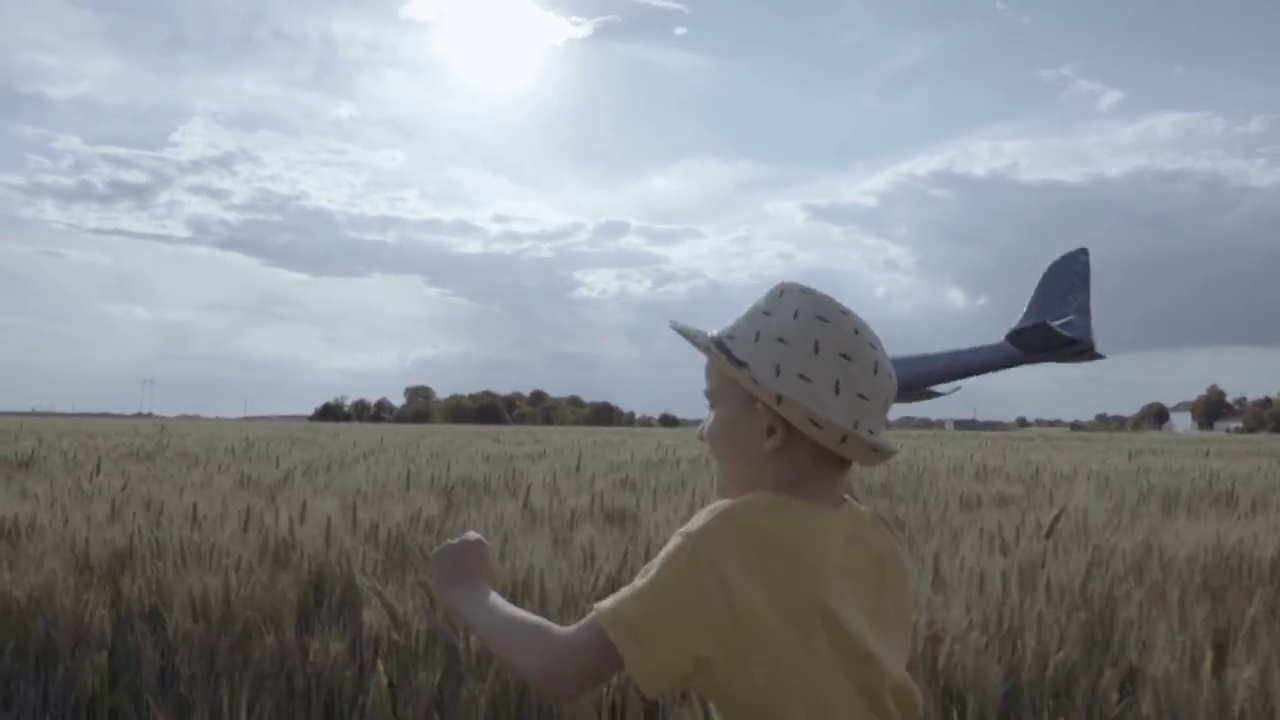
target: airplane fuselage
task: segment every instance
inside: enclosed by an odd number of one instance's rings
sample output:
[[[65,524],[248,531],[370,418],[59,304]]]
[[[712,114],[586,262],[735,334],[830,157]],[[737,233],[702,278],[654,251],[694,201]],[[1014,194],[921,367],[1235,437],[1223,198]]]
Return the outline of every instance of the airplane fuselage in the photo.
[[[899,397],[909,396],[937,385],[955,382],[982,375],[1009,369],[1035,362],[1034,358],[1028,358],[1006,341],[942,352],[893,357],[895,372],[899,380]]]

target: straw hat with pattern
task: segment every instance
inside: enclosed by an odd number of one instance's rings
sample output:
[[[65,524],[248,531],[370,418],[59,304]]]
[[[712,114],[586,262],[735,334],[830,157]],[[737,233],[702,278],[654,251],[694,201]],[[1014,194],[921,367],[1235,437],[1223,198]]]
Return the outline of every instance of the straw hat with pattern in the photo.
[[[834,453],[861,466],[878,465],[898,452],[883,436],[898,386],[891,361],[876,334],[862,318],[830,296],[799,283],[785,282],[775,285],[723,330],[711,334],[673,321],[671,327],[751,392],[803,433]]]

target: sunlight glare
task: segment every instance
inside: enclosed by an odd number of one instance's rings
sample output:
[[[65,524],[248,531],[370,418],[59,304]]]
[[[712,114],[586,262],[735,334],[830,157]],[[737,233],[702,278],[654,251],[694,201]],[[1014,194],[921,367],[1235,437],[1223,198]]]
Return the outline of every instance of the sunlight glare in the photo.
[[[527,90],[536,85],[543,60],[549,51],[571,40],[587,37],[594,29],[590,22],[562,16],[538,6],[531,0],[412,0],[401,8],[401,16],[428,25],[432,31],[431,45],[434,52],[453,73],[470,87],[484,92],[503,93]]]

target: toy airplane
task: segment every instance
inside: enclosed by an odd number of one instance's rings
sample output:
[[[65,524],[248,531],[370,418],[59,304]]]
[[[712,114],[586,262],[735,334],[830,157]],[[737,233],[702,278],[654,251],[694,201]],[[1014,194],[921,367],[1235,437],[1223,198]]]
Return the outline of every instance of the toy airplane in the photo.
[[[1046,363],[1080,363],[1097,361],[1106,357],[1095,349],[1091,318],[1090,259],[1088,248],[1078,248],[1059,257],[1043,273],[1021,318],[1000,342],[941,352],[894,357],[893,362],[899,385],[896,403],[911,403],[935,399],[957,392],[959,386],[943,391],[935,386],[1022,366]]]

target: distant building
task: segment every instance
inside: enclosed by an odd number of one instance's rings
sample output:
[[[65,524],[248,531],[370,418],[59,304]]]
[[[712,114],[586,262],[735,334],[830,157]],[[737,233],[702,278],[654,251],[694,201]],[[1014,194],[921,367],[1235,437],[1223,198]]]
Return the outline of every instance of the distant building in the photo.
[[[1202,432],[1197,429],[1189,411],[1175,411],[1170,413],[1170,419],[1162,430],[1169,432],[1189,433]],[[1213,432],[1228,432],[1241,426],[1241,418],[1229,416],[1229,418],[1216,423]]]

